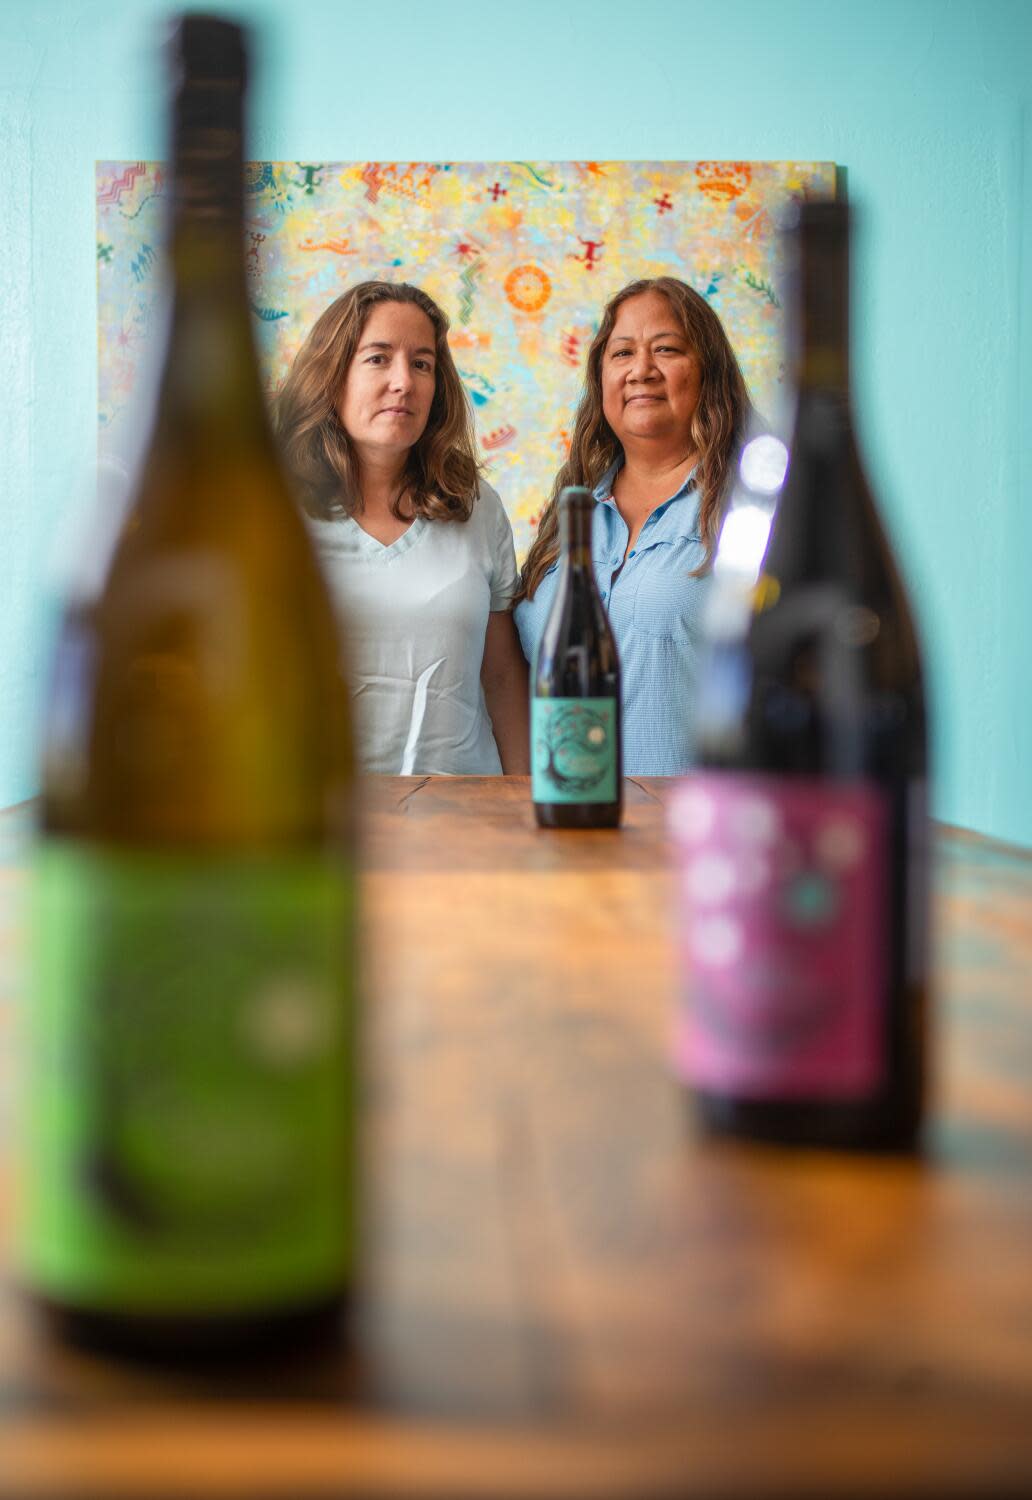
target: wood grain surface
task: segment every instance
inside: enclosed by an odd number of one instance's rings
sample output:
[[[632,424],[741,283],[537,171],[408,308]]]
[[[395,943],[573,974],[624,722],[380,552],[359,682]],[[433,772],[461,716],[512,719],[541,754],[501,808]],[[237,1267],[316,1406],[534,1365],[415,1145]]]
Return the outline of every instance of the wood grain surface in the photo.
[[[192,1375],[142,1369],[58,1349],[41,1338],[9,1270],[0,1286],[0,1493],[13,1495],[812,1496],[1026,1496],[1032,1486],[1032,857],[971,835],[939,830],[936,875],[935,1087],[926,1149],[919,1158],[881,1158],[713,1143],[696,1134],[666,1063],[675,986],[665,781],[629,781],[623,830],[583,834],[535,829],[526,778],[379,779],[362,786],[365,1081],[363,1272],[355,1316],[336,1350]],[[11,1015],[19,992],[29,809],[0,816],[0,1124],[5,1142],[0,1202],[10,1215],[11,1098],[18,1078]]]

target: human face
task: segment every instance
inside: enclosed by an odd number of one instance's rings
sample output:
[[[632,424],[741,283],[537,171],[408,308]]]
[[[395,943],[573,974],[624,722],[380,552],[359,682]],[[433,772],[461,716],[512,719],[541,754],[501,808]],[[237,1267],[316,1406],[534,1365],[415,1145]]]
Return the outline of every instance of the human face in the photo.
[[[603,354],[601,370],[603,412],[611,428],[625,448],[641,444],[686,449],[691,446],[691,422],[700,398],[702,371],[700,361],[688,344],[666,296],[650,290],[627,299],[619,308]]]
[[[412,303],[384,302],[375,305],[367,318],[345,378],[338,402],[338,417],[361,457],[381,463],[394,459],[403,461],[425,430],[435,392],[436,372],[434,327],[426,313]]]

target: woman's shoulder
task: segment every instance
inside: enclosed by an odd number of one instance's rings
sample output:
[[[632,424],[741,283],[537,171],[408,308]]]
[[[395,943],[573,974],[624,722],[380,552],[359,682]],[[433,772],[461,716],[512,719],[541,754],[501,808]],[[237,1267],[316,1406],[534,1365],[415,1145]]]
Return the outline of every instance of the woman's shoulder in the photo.
[[[478,490],[473,510],[473,515],[479,511],[484,518],[491,521],[502,519],[508,524],[508,517],[499,494],[490,484],[481,479],[478,484]]]
[[[493,486],[482,480],[478,484],[477,493],[467,525],[471,533],[483,538],[491,548],[512,541],[512,526],[500,496]]]

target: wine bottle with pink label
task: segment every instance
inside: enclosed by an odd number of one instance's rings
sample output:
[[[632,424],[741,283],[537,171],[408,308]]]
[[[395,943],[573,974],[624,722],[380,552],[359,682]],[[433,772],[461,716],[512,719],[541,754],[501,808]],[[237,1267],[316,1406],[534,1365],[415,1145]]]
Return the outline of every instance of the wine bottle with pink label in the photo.
[[[794,238],[799,282],[798,405],[788,450],[772,434],[757,436],[742,452],[741,481],[720,537],[706,661],[698,701],[699,770],[685,781],[672,805],[671,828],[678,852],[678,907],[682,982],[673,1059],[703,1125],[732,1134],[827,1146],[910,1147],[919,1137],[925,1098],[928,968],[927,736],[921,653],[906,594],[862,467],[852,426],[848,362],[849,211],[843,202],[803,204]]]

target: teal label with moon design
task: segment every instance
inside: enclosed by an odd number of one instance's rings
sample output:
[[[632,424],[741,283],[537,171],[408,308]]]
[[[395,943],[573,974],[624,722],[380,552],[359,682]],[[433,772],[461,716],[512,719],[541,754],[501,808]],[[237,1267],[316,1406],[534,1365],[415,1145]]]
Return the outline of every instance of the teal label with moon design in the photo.
[[[617,800],[617,701],[612,698],[553,698],[533,697],[531,720],[532,761],[532,798],[537,803],[611,803]]]

